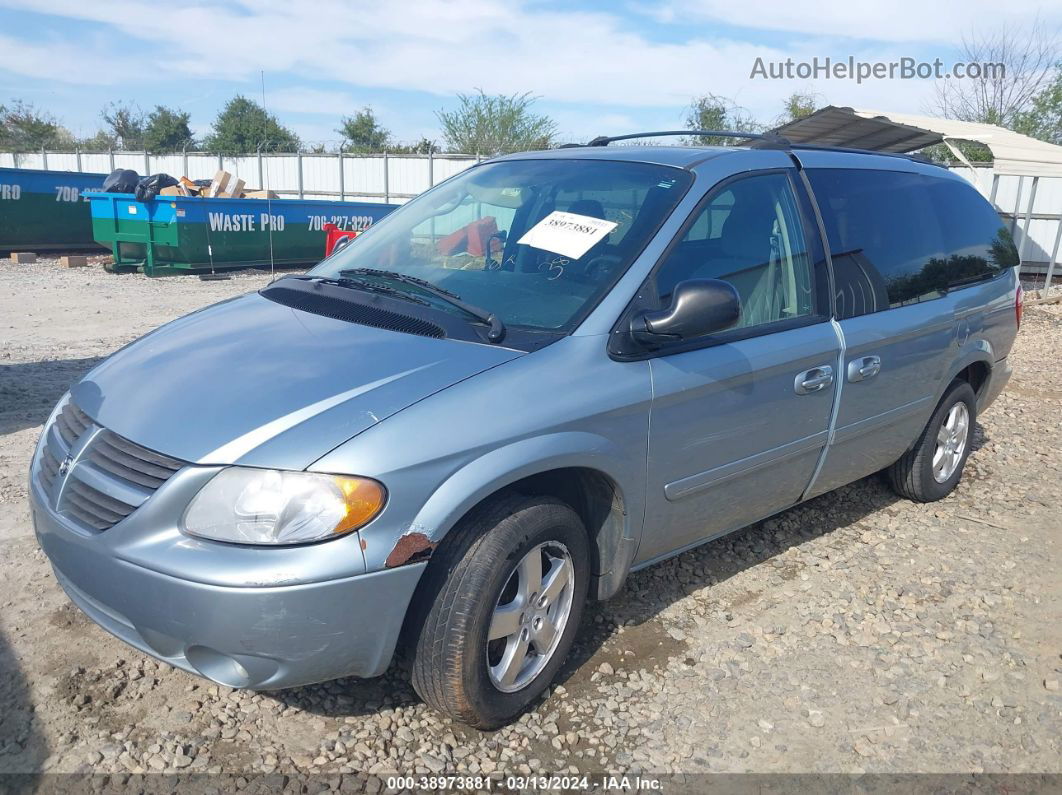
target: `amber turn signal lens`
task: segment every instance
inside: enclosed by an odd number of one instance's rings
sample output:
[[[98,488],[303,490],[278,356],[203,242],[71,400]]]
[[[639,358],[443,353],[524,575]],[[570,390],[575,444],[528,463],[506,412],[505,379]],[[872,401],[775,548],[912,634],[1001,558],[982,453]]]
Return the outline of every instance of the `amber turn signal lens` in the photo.
[[[334,476],[334,482],[342,494],[346,509],[346,513],[333,529],[334,534],[343,534],[357,529],[368,523],[380,513],[386,501],[386,492],[382,484],[367,478]]]

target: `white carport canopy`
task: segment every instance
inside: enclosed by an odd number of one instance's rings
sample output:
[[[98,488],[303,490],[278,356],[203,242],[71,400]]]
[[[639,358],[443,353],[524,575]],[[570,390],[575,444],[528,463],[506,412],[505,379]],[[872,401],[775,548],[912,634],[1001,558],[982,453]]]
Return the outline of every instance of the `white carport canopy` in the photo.
[[[985,145],[992,153],[995,174],[1038,177],[1062,177],[1062,147],[1045,142],[993,125],[906,114],[828,106],[808,116],[778,127],[774,131],[794,142],[898,153],[913,151],[942,141],[966,166],[971,165],[953,143],[959,141],[973,141]]]

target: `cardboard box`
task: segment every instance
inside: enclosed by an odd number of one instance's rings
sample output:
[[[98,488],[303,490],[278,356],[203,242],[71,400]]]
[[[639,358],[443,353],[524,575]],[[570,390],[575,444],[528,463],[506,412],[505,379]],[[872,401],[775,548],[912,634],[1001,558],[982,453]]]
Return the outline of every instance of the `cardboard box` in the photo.
[[[278,199],[279,195],[275,191],[269,190],[252,190],[248,191],[244,191],[243,198],[252,199]]]
[[[10,260],[12,263],[23,264],[31,264],[37,262],[37,256],[35,253],[25,252],[11,252],[10,256]]]
[[[87,256],[73,255],[59,257],[60,266],[65,268],[86,267],[89,265]]]
[[[162,189],[159,195],[168,197],[179,196],[187,196],[188,194],[187,189],[182,185],[175,186],[170,186]]]
[[[216,172],[211,184],[204,195],[208,197],[216,197],[220,194],[228,191],[230,181],[232,180],[232,176],[228,171],[220,170]]]
[[[245,184],[244,180],[237,178],[232,178],[226,191],[231,198],[239,198],[243,197]]]
[[[186,176],[182,176],[179,181],[180,186],[183,190],[185,192],[179,195],[187,196],[200,196],[203,190],[204,189]]]

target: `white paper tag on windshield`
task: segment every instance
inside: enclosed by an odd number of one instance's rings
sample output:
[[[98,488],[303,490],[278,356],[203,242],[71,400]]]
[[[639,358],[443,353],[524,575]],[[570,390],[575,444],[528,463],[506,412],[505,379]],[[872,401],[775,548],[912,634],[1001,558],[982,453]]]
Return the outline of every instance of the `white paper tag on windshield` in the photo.
[[[578,259],[616,227],[618,223],[588,216],[560,211],[553,211],[524,234],[517,242],[523,244],[555,253],[574,259]]]

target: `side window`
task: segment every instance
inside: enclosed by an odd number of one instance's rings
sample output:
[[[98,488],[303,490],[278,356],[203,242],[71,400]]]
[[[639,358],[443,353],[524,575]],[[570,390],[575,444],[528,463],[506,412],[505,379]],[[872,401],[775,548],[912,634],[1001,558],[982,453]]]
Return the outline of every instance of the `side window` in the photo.
[[[941,203],[932,190],[934,179],[915,173],[853,169],[808,169],[807,174],[819,204],[834,265],[835,302],[838,319],[843,319],[942,297],[953,284],[951,277],[953,266],[946,227],[939,216]]]
[[[701,241],[719,238],[724,224],[734,204],[734,195],[732,190],[725,190],[712,199],[709,208],[700,213],[685,237],[686,242],[697,240]]]
[[[680,242],[674,247],[655,277],[660,305],[668,305],[675,284],[692,279],[720,279],[733,284],[742,299],[742,315],[736,327],[750,327],[812,314],[815,310],[815,285],[796,198],[786,174],[774,173],[749,177],[732,183],[709,200],[699,213]]]
[[[957,288],[993,277],[1006,268],[1018,265],[1018,253],[1009,230],[1003,223],[989,202],[980,195],[973,186],[956,180],[930,179],[930,193],[941,224],[946,258],[934,265],[941,272],[939,278],[950,288]]]

